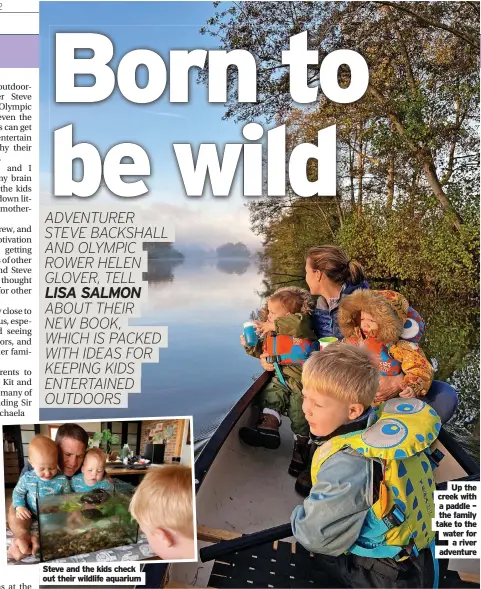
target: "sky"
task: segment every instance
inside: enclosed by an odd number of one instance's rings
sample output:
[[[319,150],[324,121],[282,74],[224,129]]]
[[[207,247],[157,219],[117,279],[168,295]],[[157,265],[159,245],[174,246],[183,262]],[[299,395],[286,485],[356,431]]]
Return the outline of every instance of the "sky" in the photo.
[[[219,146],[229,143],[245,142],[241,134],[242,125],[223,120],[225,105],[208,103],[206,86],[197,84],[192,70],[189,104],[169,103],[168,85],[160,98],[149,104],[134,104],[124,98],[117,87],[109,98],[101,102],[65,104],[55,102],[55,32],[92,32],[107,35],[115,46],[113,65],[132,49],[150,49],[161,55],[169,71],[169,51],[177,49],[217,49],[217,40],[198,31],[215,11],[212,2],[42,2],[40,12],[41,54],[40,78],[41,112],[41,204],[87,204],[83,198],[61,199],[53,197],[53,130],[72,124],[74,128],[74,143],[91,142],[104,156],[113,145],[124,142],[137,143],[148,153],[151,165],[151,176],[145,179],[150,192],[136,200],[164,206],[166,215],[175,222],[177,248],[197,243],[206,248],[215,247],[227,241],[242,241],[252,248],[260,247],[260,239],[250,231],[248,211],[244,205],[250,200],[243,196],[238,173],[229,197],[213,197],[209,191],[201,198],[186,197],[172,143],[190,143],[194,149],[201,143],[215,143]],[[111,195],[104,187],[88,201],[89,205],[104,203],[129,206],[133,201]]]

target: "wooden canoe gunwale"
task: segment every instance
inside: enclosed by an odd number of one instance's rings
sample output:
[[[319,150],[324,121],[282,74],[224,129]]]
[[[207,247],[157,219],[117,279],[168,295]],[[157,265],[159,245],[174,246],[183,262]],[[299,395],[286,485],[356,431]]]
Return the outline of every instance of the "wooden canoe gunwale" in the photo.
[[[257,394],[271,378],[271,373],[265,370],[253,383],[235,404],[224,418],[203,449],[195,463],[196,495],[199,490],[203,481],[214,461],[219,451],[237,422],[242,416],[249,406]],[[136,589],[144,589],[164,587],[168,572],[169,567],[169,563],[146,563],[140,569],[145,573],[145,585],[136,586]]]

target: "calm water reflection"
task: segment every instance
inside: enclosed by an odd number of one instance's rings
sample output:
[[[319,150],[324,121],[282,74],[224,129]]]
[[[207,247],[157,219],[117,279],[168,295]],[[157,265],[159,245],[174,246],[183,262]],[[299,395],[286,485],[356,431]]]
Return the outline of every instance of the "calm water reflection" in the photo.
[[[203,437],[211,432],[225,414],[252,382],[253,378],[261,372],[259,363],[245,354],[239,342],[243,322],[249,319],[250,313],[261,305],[261,297],[255,292],[261,289],[261,276],[256,265],[248,260],[187,259],[183,261],[149,260],[149,302],[143,307],[142,316],[131,324],[168,325],[168,348],[160,350],[160,363],[142,366],[142,393],[129,395],[129,409],[47,409],[41,411],[41,420],[84,419],[194,415],[195,437]]]
[[[261,299],[257,292],[264,290],[266,285],[256,265],[250,260],[187,259],[183,260],[150,260],[147,278],[149,282],[149,300],[136,324],[168,326],[169,348],[160,350],[160,363],[142,366],[142,393],[130,395],[128,409],[41,410],[41,420],[86,419],[194,415],[196,440],[209,435],[227,412],[260,372],[259,363],[245,354],[238,341],[242,323],[248,319],[251,312],[261,305]],[[396,287],[422,315],[426,325],[422,347],[437,369],[435,378],[452,382],[460,395],[460,406],[450,428],[473,455],[479,454],[479,301],[454,300],[428,294],[418,287]],[[390,286],[372,284],[371,288],[390,288]]]

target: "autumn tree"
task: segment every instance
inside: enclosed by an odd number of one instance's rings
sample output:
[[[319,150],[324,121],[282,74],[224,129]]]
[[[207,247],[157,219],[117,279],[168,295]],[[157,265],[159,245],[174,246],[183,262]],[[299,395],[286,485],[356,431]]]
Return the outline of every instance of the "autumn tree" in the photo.
[[[258,102],[238,104],[237,99],[237,70],[231,67],[228,84],[229,96],[225,117],[243,121],[262,117],[268,122],[274,120],[287,120],[295,106],[290,96],[288,66],[281,63],[282,50],[288,50],[290,37],[307,29],[309,37],[309,48],[319,51],[319,62],[330,52],[340,48],[356,50],[362,54],[369,65],[370,81],[362,106],[381,119],[388,130],[387,135],[396,135],[396,145],[416,163],[436,200],[458,230],[463,220],[460,211],[448,193],[447,186],[458,167],[477,165],[477,153],[473,141],[478,112],[477,103],[479,80],[479,8],[472,2],[426,2],[420,3],[364,2],[241,2],[219,11],[210,19],[203,31],[216,37],[225,50],[246,49],[254,55],[258,65]],[[360,122],[354,144],[350,145],[352,166],[357,170],[357,197],[351,192],[353,203],[362,204],[363,165],[366,160],[363,153],[363,136],[370,127],[367,120]],[[314,65],[307,68],[307,82],[311,85],[319,84],[319,65]],[[349,84],[349,70],[340,72],[341,84]],[[392,174],[397,162],[392,159],[387,163],[391,170],[391,194],[393,194]],[[325,101],[319,91],[319,107]]]
[[[294,275],[302,271],[303,256],[307,247],[324,242],[339,243],[363,261],[372,276],[418,280],[452,292],[463,286],[471,290],[477,285],[479,202],[478,92],[479,84],[479,9],[473,3],[443,2],[403,3],[383,2],[243,2],[218,11],[208,22],[203,32],[216,36],[223,50],[246,49],[254,55],[258,66],[258,102],[237,103],[237,70],[229,70],[226,117],[241,121],[261,120],[277,125],[286,123],[288,152],[301,142],[315,142],[318,130],[336,124],[338,147],[337,193],[329,197],[298,198],[289,187],[285,198],[268,198],[250,203],[252,229],[264,237],[266,259],[275,275],[285,272]],[[289,67],[281,63],[282,51],[289,48],[289,37],[307,30],[309,48],[319,51],[319,63],[330,51],[349,48],[361,53],[369,65],[370,83],[363,99],[351,104],[334,104],[319,91],[317,102],[307,105],[294,104],[289,93]],[[307,82],[312,86],[319,85],[319,65],[307,66]],[[341,67],[338,74],[340,85],[349,85],[350,71]],[[322,171],[312,159],[306,168],[312,180]]]

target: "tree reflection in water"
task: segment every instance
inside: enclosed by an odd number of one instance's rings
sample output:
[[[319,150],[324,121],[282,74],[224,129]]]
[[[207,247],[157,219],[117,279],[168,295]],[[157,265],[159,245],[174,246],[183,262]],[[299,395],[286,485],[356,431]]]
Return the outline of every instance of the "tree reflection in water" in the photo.
[[[173,247],[172,243],[166,243],[144,242],[143,249],[148,252],[148,271],[143,273],[143,280],[155,282],[173,282],[174,278],[173,270],[177,266],[183,263],[185,259],[184,255]]]
[[[242,259],[238,258],[218,258],[217,260],[216,267],[219,271],[224,273],[241,275],[245,274],[250,264],[250,260],[245,258]]]

